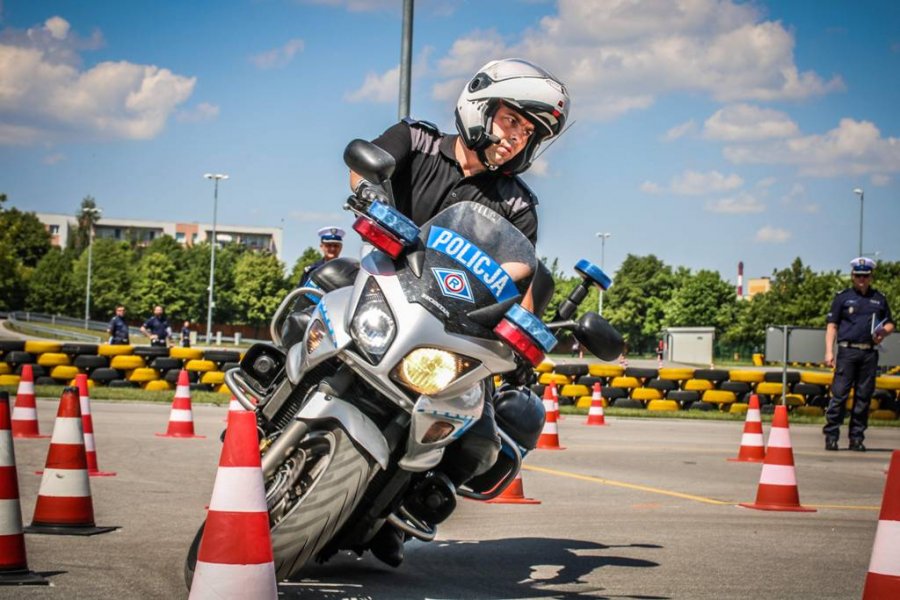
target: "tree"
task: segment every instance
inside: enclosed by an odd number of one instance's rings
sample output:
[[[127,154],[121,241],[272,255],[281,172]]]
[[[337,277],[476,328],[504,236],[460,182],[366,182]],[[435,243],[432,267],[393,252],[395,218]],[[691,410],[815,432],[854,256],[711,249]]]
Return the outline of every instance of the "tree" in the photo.
[[[175,264],[166,254],[154,252],[144,256],[137,264],[134,275],[129,302],[129,306],[133,314],[150,315],[155,305],[162,305],[168,315],[180,315],[184,313],[185,303],[180,292],[174,284],[177,270]]]
[[[730,283],[722,280],[718,272],[702,270],[693,275],[676,273],[676,278],[681,279],[682,284],[674,290],[670,302],[664,307],[665,323],[669,327],[690,326],[716,327],[716,336],[721,336],[726,328],[731,325],[734,317],[736,300],[735,290]]]
[[[307,247],[296,261],[289,276],[288,280],[292,286],[299,285],[301,278],[306,267],[322,259],[322,254],[316,249],[312,247]]]
[[[648,352],[654,350],[658,336],[664,325],[665,307],[675,290],[677,280],[670,267],[653,255],[642,257],[629,254],[623,262],[609,291],[604,294],[604,317],[625,336],[631,351]]]
[[[93,246],[90,317],[94,318],[105,319],[111,315],[117,303],[126,303],[130,296],[134,255],[128,244],[108,239],[96,239]],[[78,286],[77,297],[85,299],[88,251],[84,249],[76,262],[74,270],[75,285]]]
[[[245,253],[237,261],[234,271],[234,303],[239,313],[243,315],[249,324],[261,324],[269,321],[278,307],[288,289],[288,285],[283,276],[284,268],[274,255],[266,253]]]
[[[0,211],[0,239],[6,242],[13,253],[25,267],[33,268],[38,262],[51,248],[51,239],[50,234],[33,212],[22,212],[15,208]]]
[[[100,219],[100,212],[96,205],[95,199],[90,195],[83,198],[79,209],[76,213],[77,226],[70,239],[73,248],[78,251],[85,249],[89,244],[89,234]]]
[[[17,310],[23,308],[25,296],[27,292],[27,279],[24,267],[18,259],[11,244],[0,236],[0,311]]]
[[[75,283],[73,272],[74,254],[70,251],[64,251],[59,248],[52,248],[38,263],[31,276],[25,306],[26,310],[64,315],[73,315],[78,313],[79,307],[84,308],[81,299],[73,291],[79,288]]]

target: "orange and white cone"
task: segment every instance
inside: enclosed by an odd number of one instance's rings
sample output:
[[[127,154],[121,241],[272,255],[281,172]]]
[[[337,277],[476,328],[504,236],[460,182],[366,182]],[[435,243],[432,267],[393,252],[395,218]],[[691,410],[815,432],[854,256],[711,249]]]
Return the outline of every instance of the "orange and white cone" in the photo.
[[[525,497],[524,493],[521,470],[506,489],[497,497],[487,501],[489,503],[493,503],[530,504],[541,504],[540,500]]]
[[[94,516],[83,436],[77,387],[65,387],[62,394],[31,525],[24,529],[26,533],[40,533],[62,535],[91,535],[112,531],[117,527],[96,527],[94,521]]]
[[[86,374],[79,374],[75,376],[79,395],[85,448],[89,476],[95,477],[110,476],[116,476],[115,472],[100,471],[98,467],[98,462],[93,427],[90,403],[89,391]]]
[[[762,462],[765,458],[765,452],[763,440],[763,433],[759,403],[757,394],[752,394],[750,400],[738,454],[737,458],[728,458],[727,461],[746,462]]]
[[[559,421],[562,417],[559,408],[559,399],[558,388],[555,382],[554,382],[549,385],[553,400],[553,410],[556,415],[556,420]]]
[[[248,411],[230,411],[228,417],[228,424],[206,522],[200,543],[190,595],[190,599],[274,599],[278,597],[268,514],[261,468],[255,413]]]
[[[607,425],[603,409],[603,404],[601,386],[599,382],[593,383],[592,397],[587,420],[585,424],[597,426]]]
[[[557,413],[553,410],[554,401],[551,386],[547,386],[544,391],[543,403],[546,416],[545,422],[536,447],[538,449],[563,450],[564,448],[560,446],[559,440],[557,420]]]
[[[876,600],[892,598],[900,598],[900,450],[894,450],[892,455],[869,566],[863,593],[863,600]]]
[[[33,370],[31,365],[27,364],[22,366],[22,371],[11,419],[13,437],[24,438],[46,438],[50,436],[40,434],[38,421],[34,387]]]
[[[763,465],[755,503],[741,503],[740,506],[762,510],[804,512],[815,512],[816,509],[800,506],[791,442],[788,425],[787,407],[783,405],[776,406],[768,441],[768,448]]]
[[[17,473],[12,435],[8,392],[0,392],[0,585],[46,585],[50,582],[28,569],[18,490]]]
[[[187,371],[182,369],[179,374],[175,394],[170,412],[168,427],[166,433],[156,433],[157,436],[164,437],[193,438],[205,438],[205,436],[195,435],[191,404],[190,385]]]

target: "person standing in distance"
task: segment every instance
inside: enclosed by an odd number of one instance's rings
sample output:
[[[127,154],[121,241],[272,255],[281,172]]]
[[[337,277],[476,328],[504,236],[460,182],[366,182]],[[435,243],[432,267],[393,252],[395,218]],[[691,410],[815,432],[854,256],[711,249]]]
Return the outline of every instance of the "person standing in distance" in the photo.
[[[395,158],[395,168],[390,179],[396,209],[420,226],[454,203],[469,201],[485,206],[506,219],[535,244],[538,236],[537,198],[518,176],[531,166],[541,144],[562,134],[569,112],[570,100],[564,84],[547,71],[525,60],[512,58],[492,61],[484,65],[465,85],[458,99],[455,112],[457,135],[445,134],[429,122],[406,119],[392,126],[372,142]],[[441,467],[452,483],[457,486],[489,469],[495,462],[501,446],[495,419],[494,397],[487,397],[481,418],[445,450]],[[373,539],[369,546],[376,558],[396,568],[403,561],[403,533],[388,522]],[[351,170],[350,186],[357,199],[364,205],[377,200],[387,202],[387,194],[382,186],[366,180]],[[531,366],[523,363],[506,380],[517,387],[526,385],[535,374]],[[526,310],[534,311],[534,304],[530,289],[521,303]]]
[[[323,258],[304,268],[298,287],[304,287],[307,283],[312,272],[329,261],[339,257],[342,250],[343,238],[346,232],[341,228],[333,226],[318,229],[318,235],[320,238],[320,248]]]
[[[850,450],[864,452],[864,434],[867,427],[870,401],[874,390],[878,359],[877,345],[895,330],[889,305],[884,295],[870,286],[876,263],[867,257],[858,257],[851,261],[852,286],[840,292],[835,296],[826,319],[825,363],[835,368],[831,391],[831,397],[826,413],[826,424],[823,429],[826,450],[837,451],[840,429],[845,417],[847,400],[852,386],[854,390],[854,402],[851,414],[848,434]],[[833,354],[837,341],[837,359]]]
[[[168,338],[172,332],[165,315],[162,306],[158,305],[154,307],[153,315],[145,321],[140,330],[143,334],[149,337],[151,346],[155,346],[166,347]]]
[[[129,329],[127,324],[124,319],[125,311],[124,305],[118,304],[115,309],[115,313],[110,322],[107,329],[109,336],[109,344],[122,345],[129,345]]]

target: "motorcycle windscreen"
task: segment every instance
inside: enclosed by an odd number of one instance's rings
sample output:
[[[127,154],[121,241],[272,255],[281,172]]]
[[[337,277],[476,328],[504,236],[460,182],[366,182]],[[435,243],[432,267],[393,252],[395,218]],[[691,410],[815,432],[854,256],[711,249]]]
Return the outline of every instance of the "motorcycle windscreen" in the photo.
[[[450,206],[422,226],[420,238],[426,251],[420,278],[408,268],[400,269],[398,274],[408,301],[419,303],[444,323],[445,331],[489,339],[496,339],[491,329],[470,319],[467,315],[474,311],[522,297],[528,288],[536,268],[536,259],[533,245],[517,228],[499,214],[484,206],[473,202],[462,202]]]

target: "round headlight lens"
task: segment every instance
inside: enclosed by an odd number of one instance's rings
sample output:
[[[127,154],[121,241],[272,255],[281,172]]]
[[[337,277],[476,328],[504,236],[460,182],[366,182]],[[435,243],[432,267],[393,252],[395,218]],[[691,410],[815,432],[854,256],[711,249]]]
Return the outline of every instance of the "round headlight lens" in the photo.
[[[408,354],[401,362],[397,373],[402,381],[413,390],[426,395],[438,393],[447,387],[458,375],[460,368],[458,357],[453,353],[433,348],[419,348]]]
[[[364,307],[356,313],[351,325],[351,332],[354,339],[363,351],[371,355],[382,356],[387,350],[393,338],[395,330],[395,323],[390,313],[381,306],[373,303]]]

